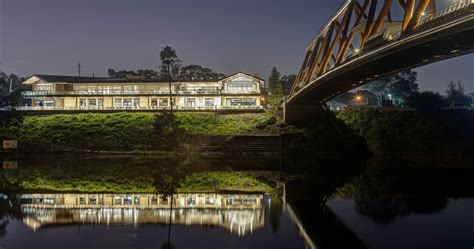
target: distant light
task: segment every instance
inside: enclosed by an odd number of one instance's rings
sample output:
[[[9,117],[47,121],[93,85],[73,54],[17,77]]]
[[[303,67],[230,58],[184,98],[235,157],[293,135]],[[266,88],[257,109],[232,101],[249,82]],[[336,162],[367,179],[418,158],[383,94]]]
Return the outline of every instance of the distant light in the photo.
[[[424,12],[420,15],[425,16],[427,14]]]
[[[360,49],[359,48],[355,48],[354,51],[354,53],[359,53],[360,51]]]

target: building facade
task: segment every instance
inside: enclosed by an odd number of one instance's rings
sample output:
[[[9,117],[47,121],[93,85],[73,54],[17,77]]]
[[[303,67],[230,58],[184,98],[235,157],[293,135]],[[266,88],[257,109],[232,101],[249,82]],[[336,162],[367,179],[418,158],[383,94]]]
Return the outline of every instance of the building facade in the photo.
[[[96,78],[98,77],[80,77],[45,75],[33,75],[22,83],[31,86],[31,91],[23,91],[23,98],[30,100],[30,105],[21,107],[18,109],[31,110],[137,110],[170,109],[172,100],[174,109],[183,110],[211,110],[234,109],[262,109],[262,88],[264,84],[263,80],[252,75],[240,72],[219,80],[196,80],[167,82],[155,80]]]

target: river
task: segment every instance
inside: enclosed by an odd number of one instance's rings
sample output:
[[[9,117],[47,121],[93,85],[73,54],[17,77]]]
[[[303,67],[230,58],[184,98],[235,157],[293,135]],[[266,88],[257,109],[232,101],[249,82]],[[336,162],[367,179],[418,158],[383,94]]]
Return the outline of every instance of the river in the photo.
[[[17,157],[2,157],[3,167],[0,172],[0,249],[30,248],[299,248],[474,248],[474,164],[470,158],[377,158],[363,159],[347,158],[244,156],[223,157],[181,156],[67,156],[38,155]]]

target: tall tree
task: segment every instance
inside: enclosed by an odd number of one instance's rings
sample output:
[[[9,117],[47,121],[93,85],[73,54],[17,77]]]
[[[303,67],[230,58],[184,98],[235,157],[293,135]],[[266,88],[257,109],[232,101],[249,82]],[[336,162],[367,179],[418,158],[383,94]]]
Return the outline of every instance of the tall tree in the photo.
[[[456,85],[453,81],[450,81],[447,86],[447,88],[446,92],[447,96],[446,99],[450,106],[455,107],[470,106],[472,103],[472,99],[464,94],[464,86],[459,80]]]
[[[296,79],[296,75],[285,75],[281,78],[282,86],[282,90],[284,95],[289,95],[290,92],[294,82]]]
[[[168,81],[169,85],[169,93],[170,109],[173,110],[172,88],[171,85],[173,80],[178,76],[181,65],[181,61],[178,57],[176,51],[170,46],[166,46],[162,48],[159,55],[160,57],[161,66],[160,71],[160,75],[163,79]]]
[[[279,103],[283,96],[282,87],[281,77],[281,73],[278,71],[276,67],[273,67],[268,81],[269,83],[270,103],[270,104],[275,106]]]

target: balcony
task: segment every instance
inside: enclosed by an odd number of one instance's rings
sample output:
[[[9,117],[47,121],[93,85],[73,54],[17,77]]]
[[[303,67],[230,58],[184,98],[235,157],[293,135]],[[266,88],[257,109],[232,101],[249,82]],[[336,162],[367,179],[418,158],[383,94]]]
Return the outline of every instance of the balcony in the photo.
[[[171,108],[168,106],[133,106],[111,107],[95,107],[91,106],[81,107],[73,107],[51,106],[21,106],[13,108],[20,111],[125,111],[156,110],[168,110]],[[221,106],[195,107],[177,106],[173,106],[173,110],[190,111],[204,111],[227,110],[262,110],[265,108],[262,106]],[[11,110],[12,108],[5,108],[2,110]]]
[[[56,96],[67,95],[77,96],[100,95],[168,95],[170,91],[158,90],[104,90],[86,91],[77,91],[26,91],[22,92],[23,97],[46,96]],[[176,91],[172,91],[172,94],[176,94]]]

